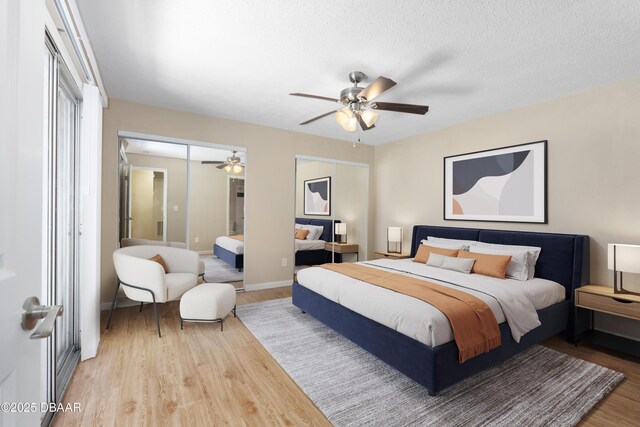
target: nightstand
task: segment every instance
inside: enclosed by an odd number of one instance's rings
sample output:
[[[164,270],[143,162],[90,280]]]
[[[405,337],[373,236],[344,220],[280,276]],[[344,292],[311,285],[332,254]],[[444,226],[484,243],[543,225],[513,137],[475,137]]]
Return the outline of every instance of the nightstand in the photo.
[[[375,251],[374,254],[374,259],[403,259],[410,258],[410,254],[408,253],[391,253],[384,251]]]
[[[352,253],[356,255],[356,263],[359,259],[359,248],[358,244],[341,243],[333,242],[326,242],[325,245],[325,250],[327,251],[336,253],[341,255],[346,254]],[[342,262],[342,256],[339,257],[339,262]]]
[[[640,296],[627,294],[615,294],[612,287],[597,285],[588,285],[575,289],[576,320],[578,308],[585,309],[590,311],[590,330],[577,337],[576,345],[579,340],[584,340],[591,343],[605,347],[640,358],[640,342],[600,331],[593,330],[593,312],[596,311],[616,316],[626,317],[640,321]]]

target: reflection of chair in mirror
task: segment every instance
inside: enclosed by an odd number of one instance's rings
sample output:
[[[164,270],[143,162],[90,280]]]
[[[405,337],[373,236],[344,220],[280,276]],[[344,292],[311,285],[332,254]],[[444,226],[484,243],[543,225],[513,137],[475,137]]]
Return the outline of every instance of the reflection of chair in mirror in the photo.
[[[153,303],[156,322],[159,337],[161,337],[160,326],[156,304],[179,299],[187,291],[195,286],[197,282],[199,263],[199,256],[196,252],[184,249],[165,246],[139,245],[118,249],[113,254],[113,259],[118,279],[118,285],[115,293],[107,326],[109,328],[113,312],[116,306],[117,296],[121,285],[126,295],[131,300],[141,302],[141,310],[144,303]],[[149,259],[159,254],[167,265],[167,273],[161,264]]]

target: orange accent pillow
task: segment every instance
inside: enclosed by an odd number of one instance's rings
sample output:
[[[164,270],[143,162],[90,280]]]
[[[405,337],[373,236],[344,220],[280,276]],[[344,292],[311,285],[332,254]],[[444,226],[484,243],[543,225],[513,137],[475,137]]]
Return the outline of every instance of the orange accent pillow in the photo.
[[[169,272],[167,265],[164,259],[158,254],[156,254],[156,255],[148,259],[155,262],[156,262],[161,265],[165,273],[166,274],[170,273]]]
[[[421,244],[419,246],[415,256],[413,262],[425,263],[426,264],[429,258],[431,252],[445,256],[456,257],[460,251],[459,249],[449,249],[439,248]]]
[[[476,260],[470,273],[474,273],[497,278],[504,279],[506,274],[507,268],[511,259],[511,255],[497,255],[483,254],[472,252],[460,251],[457,257],[464,258],[471,258]]]
[[[309,230],[305,229],[295,229],[295,239],[301,240],[305,240],[308,234],[309,234]]]

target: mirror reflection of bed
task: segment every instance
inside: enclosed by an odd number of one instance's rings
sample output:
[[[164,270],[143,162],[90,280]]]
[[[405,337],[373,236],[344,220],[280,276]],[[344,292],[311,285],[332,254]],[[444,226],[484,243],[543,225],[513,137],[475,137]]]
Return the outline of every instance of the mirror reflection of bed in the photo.
[[[238,268],[215,255],[214,248],[217,238],[224,237],[240,243],[243,250],[245,183],[245,153],[232,148],[203,146],[129,138],[121,138],[120,165],[120,239],[128,239],[124,244],[158,244],[182,247],[198,252],[204,273],[200,280],[213,283],[230,283],[240,290],[244,289],[244,275],[242,267]]]
[[[366,261],[368,256],[368,186],[369,166],[326,159],[319,159],[296,155],[296,187],[294,237],[295,259],[294,277],[302,269],[315,265],[333,262],[349,262]]]

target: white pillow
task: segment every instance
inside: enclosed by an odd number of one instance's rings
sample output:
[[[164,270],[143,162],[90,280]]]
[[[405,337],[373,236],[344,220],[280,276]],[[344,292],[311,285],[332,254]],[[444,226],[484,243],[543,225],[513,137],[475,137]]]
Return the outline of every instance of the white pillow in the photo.
[[[304,229],[309,230],[309,234],[307,235],[306,240],[318,240],[319,238],[322,234],[324,230],[324,226],[320,226],[301,224],[297,224],[296,222],[295,226],[296,228],[300,228]]]
[[[497,249],[505,251],[525,251],[529,252],[528,263],[528,276],[526,280],[534,279],[535,271],[535,266],[541,252],[541,248],[539,247],[524,246],[518,245],[509,245],[497,244],[481,242],[476,242],[476,247],[480,247],[491,248]]]
[[[423,240],[422,239],[421,244],[444,249],[451,249],[468,250],[468,245],[463,244],[459,243],[441,242],[429,240]]]
[[[483,254],[496,255],[511,256],[511,259],[507,267],[505,277],[523,281],[529,280],[530,270],[530,260],[531,254],[528,250],[514,249],[509,249],[488,247],[476,245],[472,245],[469,251]]]
[[[427,239],[430,243],[428,244],[437,243],[452,245],[455,245],[459,249],[465,250],[465,251],[469,250],[469,247],[477,242],[475,241],[456,239],[441,238],[432,236],[428,236]]]
[[[460,272],[469,275],[475,262],[475,259],[471,258],[466,258],[450,257],[434,253],[431,253],[427,261],[426,265],[440,268]]]

